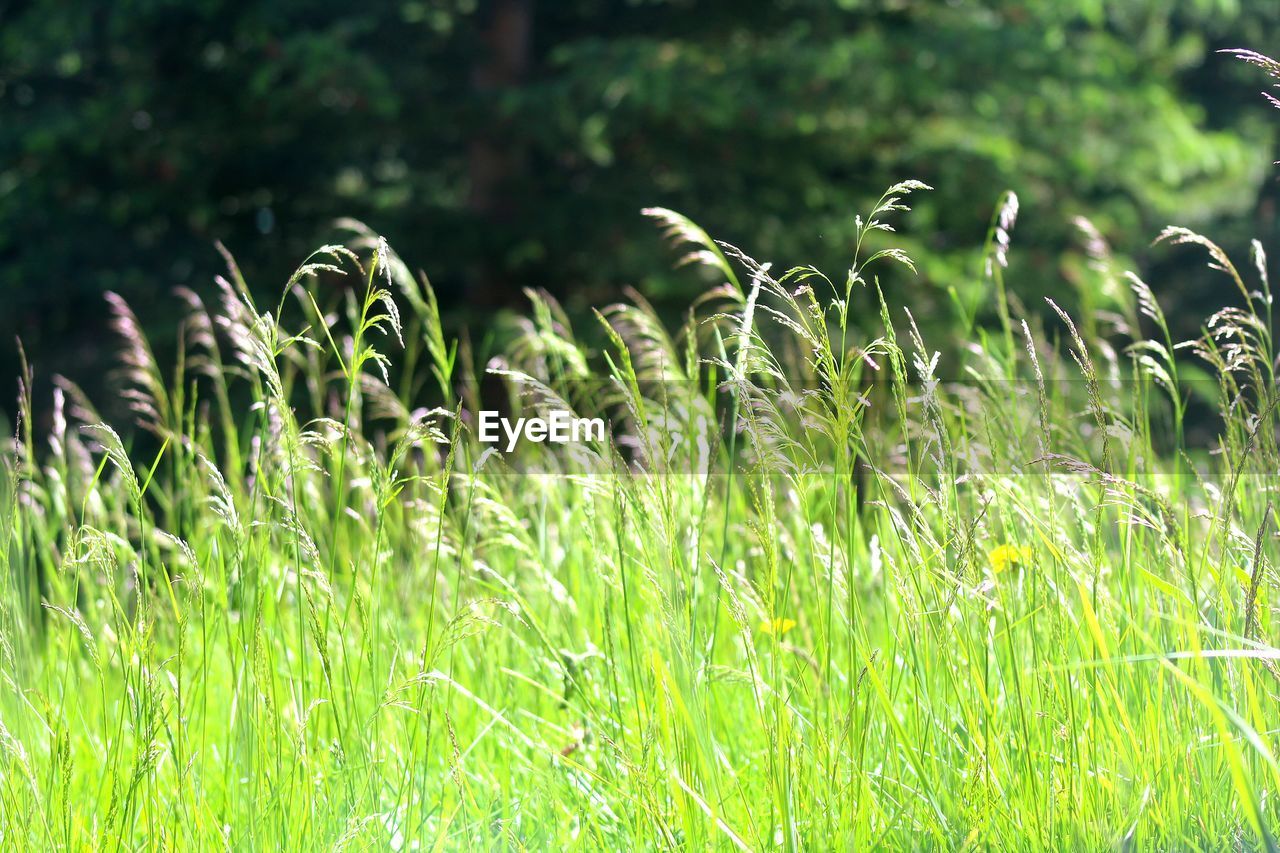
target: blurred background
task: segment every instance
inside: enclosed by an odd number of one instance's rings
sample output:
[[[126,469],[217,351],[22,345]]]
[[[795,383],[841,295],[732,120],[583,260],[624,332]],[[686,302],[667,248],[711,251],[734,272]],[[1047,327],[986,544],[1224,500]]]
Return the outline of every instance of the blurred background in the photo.
[[[916,313],[954,331],[954,297],[985,312],[981,248],[1002,190],[1013,189],[1022,201],[1006,282],[1023,299],[1073,290],[1089,266],[1071,217],[1085,214],[1149,281],[1185,335],[1232,296],[1195,251],[1149,246],[1161,227],[1172,222],[1209,233],[1246,265],[1249,238],[1275,244],[1277,116],[1257,94],[1267,84],[1260,71],[1215,51],[1239,47],[1280,52],[1280,5],[1271,0],[985,0],[712,0],[372,0],[0,0],[0,378],[0,407],[12,412],[19,336],[40,380],[60,371],[100,396],[108,390],[115,348],[102,293],[116,290],[135,307],[165,361],[182,307],[171,291],[180,284],[208,296],[223,264],[213,245],[222,240],[268,303],[309,250],[339,237],[334,219],[354,216],[385,236],[411,266],[428,272],[452,321],[492,329],[494,312],[523,309],[522,287],[546,287],[577,317],[634,285],[662,310],[676,315],[711,282],[672,267],[673,255],[638,211],[654,204],[684,212],[711,233],[781,267],[813,263],[839,280],[850,261],[853,219],[897,179],[918,178],[937,190],[917,196],[895,239],[921,262],[920,275],[886,282]]]

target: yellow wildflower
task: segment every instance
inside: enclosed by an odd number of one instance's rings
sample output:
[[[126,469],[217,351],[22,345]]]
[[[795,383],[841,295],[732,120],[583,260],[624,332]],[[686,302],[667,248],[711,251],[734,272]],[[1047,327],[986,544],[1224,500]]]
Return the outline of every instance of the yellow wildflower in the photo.
[[[995,548],[989,553],[988,558],[994,572],[998,574],[1007,570],[1011,565],[1022,565],[1028,563],[1031,557],[1031,549],[1025,546],[1021,547],[1006,543]]]
[[[759,629],[764,633],[778,637],[784,635],[796,626],[796,622],[790,618],[777,617],[772,620],[762,622]]]

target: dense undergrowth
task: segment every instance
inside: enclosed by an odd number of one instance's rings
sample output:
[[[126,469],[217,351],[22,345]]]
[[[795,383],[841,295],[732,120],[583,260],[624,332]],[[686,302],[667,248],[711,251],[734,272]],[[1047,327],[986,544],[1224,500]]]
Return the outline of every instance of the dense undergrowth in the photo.
[[[1116,268],[1098,234],[1088,231],[1104,298],[1089,316],[1022,310],[1001,277],[1017,202],[1007,197],[989,242],[990,326],[957,330],[968,345],[942,358],[918,330],[908,306],[884,304],[874,280],[879,263],[910,263],[883,232],[916,182],[895,186],[860,226],[856,259],[846,279],[759,266],[669,211],[652,211],[674,242],[723,280],[671,334],[640,299],[597,315],[610,344],[588,352],[552,299],[536,292],[516,346],[486,370],[511,390],[504,408],[605,415],[609,441],[496,452],[473,435],[481,387],[469,353],[442,330],[431,289],[372,235],[316,253],[270,307],[257,306],[231,261],[215,307],[189,293],[180,363],[159,367],[126,304],[112,300],[129,398],[147,442],[121,438],[70,383],[60,384],[48,434],[33,434],[29,402],[7,461],[0,544],[4,588],[0,657],[0,827],[6,848],[598,848],[1141,847],[1272,846],[1280,825],[1274,490],[1280,482],[1270,289],[1261,247],[1246,274],[1204,238],[1172,228],[1165,237],[1206,251],[1238,304],[1209,318],[1198,341],[1169,340],[1157,293]],[[1192,446],[1183,423],[1195,400],[1217,409],[1213,441]],[[359,285],[334,288],[339,270]]]

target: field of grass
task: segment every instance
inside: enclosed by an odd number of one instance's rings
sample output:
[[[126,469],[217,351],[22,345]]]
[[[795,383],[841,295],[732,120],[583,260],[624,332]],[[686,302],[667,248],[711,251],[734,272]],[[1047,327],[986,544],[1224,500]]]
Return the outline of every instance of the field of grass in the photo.
[[[651,211],[681,255],[724,281],[670,331],[639,298],[597,315],[606,346],[585,348],[551,298],[532,292],[530,317],[502,360],[481,366],[441,328],[432,291],[372,234],[313,255],[272,306],[255,305],[231,260],[216,306],[189,295],[179,364],[158,366],[127,305],[112,300],[125,386],[139,423],[107,426],[75,386],[60,384],[50,420],[24,405],[0,498],[0,831],[5,849],[468,849],[1273,848],[1280,829],[1275,488],[1280,484],[1271,299],[1262,253],[1239,268],[1203,237],[1170,229],[1165,241],[1212,261],[1236,306],[1207,319],[1202,338],[1184,346],[1169,338],[1157,293],[1116,267],[1096,233],[1089,240],[1102,286],[1088,316],[1023,308],[1001,277],[1017,202],[1007,197],[989,239],[987,324],[930,346],[906,305],[884,304],[875,277],[884,264],[910,264],[886,229],[922,184],[895,186],[865,220],[849,276],[762,267],[669,211]],[[509,455],[477,441],[474,415],[497,384],[509,411],[564,409],[609,419],[609,439],[581,445],[525,444]],[[1184,426],[1194,406],[1212,436],[1193,442]],[[347,300],[336,299],[335,270],[350,276]]]

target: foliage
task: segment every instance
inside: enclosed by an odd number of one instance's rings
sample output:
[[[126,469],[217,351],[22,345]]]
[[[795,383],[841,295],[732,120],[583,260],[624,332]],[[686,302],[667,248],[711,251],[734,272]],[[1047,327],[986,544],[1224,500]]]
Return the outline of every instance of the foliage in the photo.
[[[1027,0],[1015,3],[793,0],[778,3],[473,0],[357,5],[311,0],[124,0],[108,3],[25,0],[0,5],[0,286],[6,294],[0,337],[20,335],[46,376],[61,371],[100,384],[102,292],[117,291],[137,307],[160,352],[175,351],[166,291],[206,281],[216,264],[215,239],[232,247],[257,280],[277,280],[288,273],[282,262],[334,237],[330,223],[341,215],[366,220],[432,269],[445,308],[486,311],[517,299],[521,287],[546,286],[575,312],[638,283],[661,308],[688,302],[690,283],[665,269],[637,217],[643,203],[681,210],[714,232],[784,262],[842,271],[848,264],[854,214],[897,176],[913,173],[940,190],[900,240],[921,255],[923,277],[910,285],[922,317],[946,314],[954,287],[965,312],[981,307],[981,223],[1003,189],[1015,190],[1027,214],[1019,241],[1024,282],[1085,278],[1069,218],[1086,213],[1115,244],[1136,247],[1169,218],[1196,227],[1219,220],[1231,246],[1245,246],[1255,224],[1236,235],[1258,197],[1271,137],[1247,91],[1223,85],[1247,72],[1212,49],[1274,42],[1279,12],[1258,0],[1200,0],[1190,3]],[[1161,270],[1171,300],[1195,299],[1203,280],[1178,263]]]

